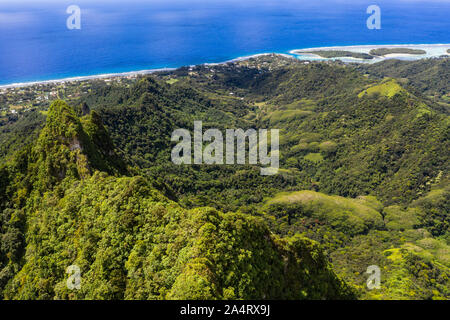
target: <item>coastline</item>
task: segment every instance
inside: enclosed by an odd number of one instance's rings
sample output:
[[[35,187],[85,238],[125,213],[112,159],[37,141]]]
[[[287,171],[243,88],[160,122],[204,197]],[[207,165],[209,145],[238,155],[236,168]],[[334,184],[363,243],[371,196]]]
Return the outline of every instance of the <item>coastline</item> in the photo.
[[[336,50],[349,49],[353,48],[355,49],[362,48],[366,49],[381,48],[398,48],[421,47],[445,47],[450,46],[450,43],[441,43],[437,44],[394,44],[388,45],[390,44],[376,45],[377,44],[369,45],[361,45],[339,46],[317,47],[310,48],[306,48],[294,49],[290,51],[291,53],[294,51],[298,51],[321,50],[329,50],[331,49]]]
[[[339,60],[346,62],[377,63],[389,59],[412,60],[417,60],[427,58],[433,58],[443,56],[450,56],[446,49],[450,49],[450,44],[394,44],[392,45],[360,45],[342,46],[322,47],[295,49],[288,52],[291,54],[296,55],[299,60],[307,60],[311,58],[317,61]],[[373,56],[373,59],[362,59],[351,57],[343,57],[325,58],[313,53],[315,51],[348,51],[356,53],[363,53],[368,54],[373,49],[378,49],[381,48],[397,48],[420,49],[426,51],[426,54],[413,54],[401,53],[387,54],[383,56]]]
[[[176,68],[158,68],[156,69],[149,69],[116,73],[109,73],[92,75],[84,76],[78,76],[56,79],[25,82],[16,83],[0,85],[0,90],[5,89],[27,87],[37,85],[55,84],[60,83],[81,81],[101,79],[108,79],[125,77],[143,75],[150,74],[158,72],[171,71],[178,69]],[[198,65],[212,66],[217,65],[221,65],[234,62],[242,61],[262,56],[273,55],[279,55],[291,58],[294,56],[288,54],[278,53],[260,53],[247,56],[244,56],[221,62],[215,63],[204,63]],[[189,67],[195,66],[194,64]]]
[[[396,44],[394,45],[362,45],[342,46],[320,47],[296,49],[291,50],[287,53],[260,53],[247,56],[243,56],[225,61],[216,63],[209,63],[199,64],[208,66],[221,65],[234,62],[243,61],[253,58],[270,55],[277,55],[293,59],[322,61],[331,60],[341,60],[345,62],[356,62],[373,63],[395,58],[399,59],[408,58],[420,59],[445,55],[450,56],[446,50],[450,48],[450,44]],[[426,54],[422,55],[400,54],[391,54],[381,57],[377,57],[368,61],[362,59],[351,57],[325,58],[311,53],[302,53],[306,51],[333,50],[336,51],[341,50],[366,53],[375,48],[415,48],[428,49],[432,51],[439,49],[444,49],[438,54]],[[37,85],[55,84],[68,82],[72,82],[101,79],[106,79],[126,77],[150,74],[158,72],[172,71],[178,68],[160,68],[158,69],[150,69],[116,73],[110,73],[82,76],[77,76],[58,79],[24,82],[0,85],[0,90],[6,89],[26,87]]]
[[[116,73],[99,74],[95,75],[82,76],[78,76],[65,78],[50,80],[35,81],[9,84],[4,85],[0,85],[0,90],[2,89],[17,88],[38,85],[54,84],[58,83],[71,82],[91,80],[100,79],[107,79],[119,77],[124,77],[142,75],[165,71],[171,71],[176,69],[174,68],[162,68],[158,69],[153,69],[133,71],[128,72]]]

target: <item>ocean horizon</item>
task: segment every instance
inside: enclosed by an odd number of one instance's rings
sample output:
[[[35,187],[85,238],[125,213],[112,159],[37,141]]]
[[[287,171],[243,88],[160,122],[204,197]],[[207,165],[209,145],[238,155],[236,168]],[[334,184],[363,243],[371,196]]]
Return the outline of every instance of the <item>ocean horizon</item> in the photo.
[[[381,11],[381,30],[371,30],[366,27],[368,15],[366,11],[371,2],[359,0],[355,1],[326,0],[316,4],[305,1],[285,0],[272,1],[268,0],[239,2],[233,0],[193,1],[189,2],[178,0],[144,2],[137,0],[124,4],[117,1],[45,1],[21,0],[13,3],[0,2],[0,85],[45,81],[81,77],[117,74],[211,63],[219,63],[263,53],[291,54],[292,50],[309,48],[372,45],[389,45],[446,44],[450,43],[448,15],[450,11],[450,1],[377,1]],[[81,29],[67,29],[67,8],[75,3],[81,10]]]

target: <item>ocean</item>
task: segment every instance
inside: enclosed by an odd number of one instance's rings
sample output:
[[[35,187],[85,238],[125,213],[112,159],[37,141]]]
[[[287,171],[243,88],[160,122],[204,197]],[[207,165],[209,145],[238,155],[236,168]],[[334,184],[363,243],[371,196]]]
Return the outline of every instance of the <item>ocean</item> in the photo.
[[[337,46],[388,44],[427,44],[450,43],[450,0],[384,0],[380,1],[346,0],[195,0],[191,1],[175,0],[109,0],[9,0],[0,0],[0,84],[6,84],[152,69],[177,67],[196,64],[221,62],[244,56],[267,52],[288,53],[294,49]],[[366,22],[370,15],[366,12],[369,5],[377,4],[381,11],[381,29],[368,29]],[[80,29],[69,29],[66,22],[70,15],[66,11],[71,4],[80,7]]]

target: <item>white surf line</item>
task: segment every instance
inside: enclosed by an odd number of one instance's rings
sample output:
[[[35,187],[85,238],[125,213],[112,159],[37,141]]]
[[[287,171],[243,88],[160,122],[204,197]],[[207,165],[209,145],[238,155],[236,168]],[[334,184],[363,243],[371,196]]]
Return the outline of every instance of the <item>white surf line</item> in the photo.
[[[59,79],[50,80],[34,81],[8,84],[4,85],[0,85],[0,89],[17,88],[32,86],[37,85],[55,84],[69,82],[74,82],[99,79],[120,78],[130,76],[151,74],[153,73],[177,70],[179,68],[161,68],[159,69],[153,69],[134,71],[118,73],[113,73],[93,75],[71,77]],[[274,55],[283,56],[289,58],[295,58],[291,55],[280,53],[261,53],[252,55],[240,57],[225,61],[216,63],[206,63],[195,65],[191,65],[188,67],[205,66],[211,66],[222,65],[235,62],[243,61],[263,56],[267,56]],[[180,68],[184,66],[180,66]]]
[[[131,76],[150,74],[158,72],[170,71],[177,70],[174,68],[161,68],[159,69],[154,69],[134,71],[118,73],[113,73],[93,75],[71,77],[59,79],[49,80],[36,81],[17,83],[2,85],[0,85],[0,89],[15,88],[31,86],[38,85],[55,84],[69,82],[78,82],[82,81],[99,79],[120,78]]]
[[[446,51],[450,48],[450,44],[385,44],[383,45],[358,45],[344,46],[322,47],[309,48],[295,49],[290,51],[290,54],[295,55],[297,59],[306,61],[310,60],[319,61],[324,61],[339,60],[345,63],[366,63],[371,64],[376,63],[390,59],[397,59],[409,61],[418,60],[428,58],[437,58],[443,56],[449,56],[450,54]],[[347,51],[355,53],[359,53],[370,54],[370,51],[374,49],[381,49],[384,48],[392,49],[401,48],[421,50],[425,51],[425,53],[421,54],[400,53],[396,54],[388,54],[381,56],[373,56],[373,59],[360,59],[353,57],[340,57],[326,58],[316,54],[314,54],[314,51]]]
[[[310,51],[333,50],[352,49],[356,49],[369,50],[380,48],[413,48],[411,49],[418,48],[432,48],[430,49],[437,48],[445,48],[450,49],[450,44],[395,44],[391,45],[358,45],[342,46],[320,47],[294,49],[288,52],[294,54],[297,52]]]
[[[368,53],[370,50],[380,48],[393,48],[402,47],[414,49],[415,48],[419,48],[428,49],[445,48],[450,49],[450,44],[396,44],[394,45],[361,45],[343,46],[321,47],[297,49],[290,50],[289,54],[283,53],[277,53],[273,52],[269,53],[262,53],[240,57],[225,61],[216,63],[210,63],[198,64],[200,65],[209,66],[222,65],[235,62],[243,61],[263,56],[277,55],[289,58],[295,58],[295,56],[304,56],[308,55],[315,58],[317,60],[342,60],[344,59],[356,61],[373,62],[378,62],[391,57],[384,56],[376,57],[370,60],[351,57],[324,58],[313,53],[303,53],[303,51],[337,50],[352,51],[349,49],[358,50],[364,50],[359,52]],[[130,76],[150,74],[158,72],[171,71],[178,69],[179,68],[161,68],[157,69],[153,69],[133,71],[118,73],[113,73],[93,75],[72,77],[50,80],[34,81],[8,84],[4,85],[0,85],[0,89],[4,89],[25,87],[37,85],[56,84],[60,83],[112,78],[118,78]],[[432,55],[417,55],[405,54],[405,55],[419,58],[432,57],[443,55],[450,55],[445,49],[443,53]],[[192,65],[189,67],[194,67],[198,65]]]

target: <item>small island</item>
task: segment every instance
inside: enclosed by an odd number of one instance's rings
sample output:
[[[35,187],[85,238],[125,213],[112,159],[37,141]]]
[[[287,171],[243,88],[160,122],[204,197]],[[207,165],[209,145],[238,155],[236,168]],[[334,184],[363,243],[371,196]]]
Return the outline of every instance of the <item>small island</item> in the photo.
[[[298,53],[302,53],[315,54],[323,58],[337,58],[348,57],[360,59],[365,59],[369,60],[374,58],[374,57],[370,55],[365,53],[353,52],[349,51],[331,50],[319,50],[315,51],[302,51]]]
[[[384,56],[390,54],[404,54],[421,55],[426,54],[426,51],[418,49],[402,48],[379,48],[375,49],[372,49],[369,53],[374,56]]]

